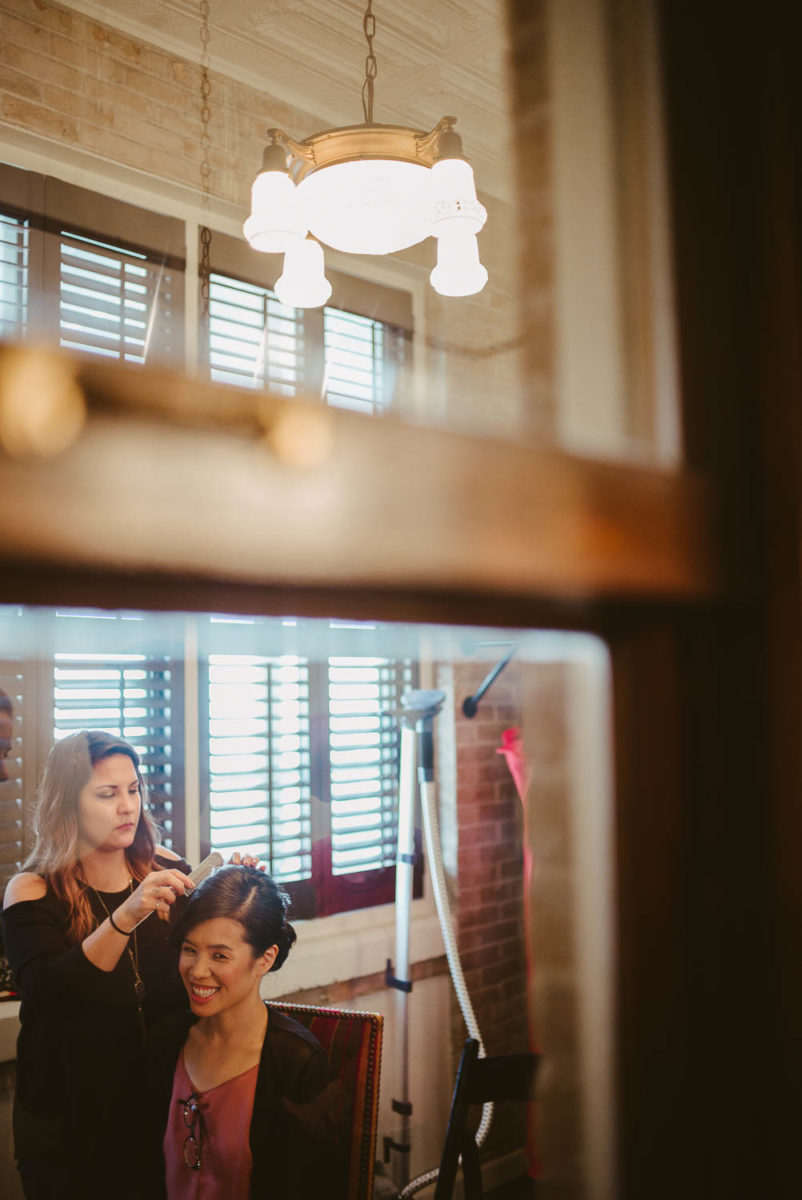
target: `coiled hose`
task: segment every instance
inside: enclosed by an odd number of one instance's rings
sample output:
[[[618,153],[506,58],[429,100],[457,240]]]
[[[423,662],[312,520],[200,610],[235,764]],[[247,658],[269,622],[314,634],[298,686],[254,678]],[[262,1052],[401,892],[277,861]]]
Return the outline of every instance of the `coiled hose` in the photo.
[[[423,778],[419,771],[422,814],[426,852],[431,874],[434,897],[453,985],[469,1036],[479,1041],[479,1057],[485,1057],[485,1050],[460,962],[443,864],[434,783]],[[439,1166],[414,1177],[399,1194],[399,1200],[406,1200],[438,1178]],[[476,1135],[477,1146],[482,1147],[493,1120],[493,1103],[487,1103],[483,1106],[481,1119]]]

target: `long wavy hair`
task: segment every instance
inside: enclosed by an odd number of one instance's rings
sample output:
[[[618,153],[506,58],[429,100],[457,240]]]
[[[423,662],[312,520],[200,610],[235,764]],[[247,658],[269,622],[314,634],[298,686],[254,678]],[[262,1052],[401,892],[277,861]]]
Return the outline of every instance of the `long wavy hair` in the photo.
[[[92,730],[77,732],[55,743],[49,753],[39,790],[33,820],[35,843],[22,869],[39,873],[49,881],[56,895],[66,903],[68,910],[67,936],[71,942],[80,942],[95,927],[96,921],[90,906],[79,854],[80,847],[78,809],[80,793],[89,781],[96,763],[115,755],[126,755],[133,763],[139,784],[141,800],[140,814],[133,843],[125,852],[131,876],[139,883],[152,869],[157,841],[155,824],[146,809],[146,791],[140,768],[139,756],[131,745],[110,733]]]

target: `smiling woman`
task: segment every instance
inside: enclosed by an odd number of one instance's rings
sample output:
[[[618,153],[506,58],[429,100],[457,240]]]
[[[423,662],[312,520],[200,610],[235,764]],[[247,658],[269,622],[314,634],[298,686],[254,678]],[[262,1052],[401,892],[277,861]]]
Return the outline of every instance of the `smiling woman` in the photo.
[[[167,1200],[203,1195],[208,1200],[243,1200],[272,1196],[288,1200],[315,1200],[322,1195],[338,1200],[346,1195],[347,1132],[350,1127],[350,1102],[341,1086],[330,1078],[326,1053],[308,1029],[259,998],[262,976],[281,967],[297,937],[285,916],[290,899],[268,875],[245,866],[224,866],[201,886],[182,912],[175,934],[181,945],[179,969],[193,1011],[165,1019],[153,1034],[149,1075],[153,1081],[152,1177],[147,1195],[157,1197],[165,1185]]]
[[[48,758],[35,812],[35,845],[23,871],[10,881],[4,897],[3,928],[6,947],[22,996],[14,1125],[16,1154],[27,1200],[77,1194],[94,1198],[113,1194],[132,1198],[141,1194],[131,1172],[119,1177],[119,1128],[124,1125],[129,1143],[137,1140],[138,1090],[146,1027],[184,1003],[166,923],[176,899],[192,888],[188,864],[155,845],[155,827],[147,811],[138,755],[129,744],[107,733],[84,730],[55,743]],[[155,912],[161,920],[142,922]]]

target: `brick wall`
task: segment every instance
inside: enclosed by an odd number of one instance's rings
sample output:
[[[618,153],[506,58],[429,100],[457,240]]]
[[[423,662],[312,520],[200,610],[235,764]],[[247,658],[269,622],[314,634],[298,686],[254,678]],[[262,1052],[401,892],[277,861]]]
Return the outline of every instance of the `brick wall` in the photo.
[[[489,1054],[517,1053],[534,1046],[543,1056],[530,1138],[542,1174],[544,1195],[567,1198],[585,1196],[582,1163],[583,1130],[581,1125],[579,1004],[574,907],[575,884],[572,821],[571,672],[579,669],[564,662],[526,664],[512,661],[491,687],[472,720],[461,715],[462,700],[478,688],[489,665],[465,663],[439,670],[439,685],[448,692],[454,744],[444,724],[439,747],[447,781],[450,760],[456,782],[456,850],[451,865],[459,945],[466,979],[486,1047]],[[519,1105],[499,1108],[483,1155],[487,1160],[521,1150],[527,1142],[526,1116]],[[506,728],[523,727],[532,775],[524,809],[503,755],[496,754]],[[452,1037],[455,1062],[465,1036],[463,1020],[455,1004],[452,1010]],[[523,861],[524,836],[535,864],[528,896],[525,887]],[[445,805],[449,803],[448,786],[441,788]],[[530,942],[530,966],[527,970],[526,942]]]
[[[200,185],[199,69],[196,64],[123,34],[87,16],[42,0],[0,0],[0,122],[115,163],[193,188]],[[490,273],[490,282],[479,296],[444,301],[427,284],[435,258],[433,242],[400,255],[426,282],[425,410],[415,415],[502,436],[549,435],[553,404],[550,364],[540,333],[547,333],[551,283],[546,256],[538,278],[528,278],[529,305],[543,315],[534,351],[530,342],[524,384],[521,330],[519,326],[518,223],[514,207],[481,193],[490,214],[480,238],[480,254]],[[320,119],[228,77],[211,73],[211,194],[247,212],[250,184],[259,165],[268,125],[279,126],[300,137],[319,129]],[[543,214],[549,211],[547,162],[539,160],[531,167],[527,207]],[[545,79],[543,47],[530,70]],[[548,117],[543,89],[537,102],[539,121]],[[58,174],[58,154],[51,169]],[[470,130],[463,130],[469,148]]]
[[[457,915],[457,938],[466,981],[488,1054],[524,1052],[528,1045],[524,920],[522,807],[504,758],[496,753],[504,730],[521,722],[523,668],[511,664],[493,685],[474,718],[467,720],[461,713],[462,700],[475,691],[487,671],[486,664],[460,663],[448,671],[456,767],[457,841],[456,876],[453,882]],[[525,1113],[520,1106],[498,1109],[485,1149],[486,1160],[522,1149],[526,1139]],[[462,1018],[455,1003],[452,1024],[455,1064],[466,1035]]]

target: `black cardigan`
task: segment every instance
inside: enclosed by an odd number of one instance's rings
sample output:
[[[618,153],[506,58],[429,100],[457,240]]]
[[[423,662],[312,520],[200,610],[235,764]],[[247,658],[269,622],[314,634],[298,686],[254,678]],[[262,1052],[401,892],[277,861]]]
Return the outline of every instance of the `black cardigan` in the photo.
[[[268,1022],[260,1060],[251,1122],[248,1134],[253,1162],[250,1195],[253,1200],[345,1200],[347,1191],[348,1143],[351,1113],[350,1101],[338,1081],[330,1079],[327,1055],[311,1032],[301,1024],[268,1004]],[[149,1178],[146,1194],[154,1199],[165,1196],[162,1142],[167,1122],[176,1064],[190,1028],[196,1019],[190,1012],[168,1018],[153,1030],[149,1042],[149,1074],[151,1085],[148,1108],[151,1117]]]
[[[83,1196],[108,1195],[109,1179],[120,1180],[121,1164],[139,1138],[136,1123],[141,1104],[137,1091],[143,1072],[144,1049],[134,995],[134,977],[127,951],[112,972],[104,972],[87,960],[82,947],[67,940],[67,907],[48,886],[43,898],[15,903],[2,913],[5,945],[21,994],[14,1124],[16,1158],[27,1159],[45,1154],[57,1155],[65,1182],[65,1196],[73,1183]],[[143,1007],[146,1025],[186,1006],[186,995],[177,972],[175,951],[169,943],[169,925],[151,916],[136,931],[140,975],[147,989]],[[128,888],[120,893],[101,893],[107,907],[111,912],[131,894]],[[156,867],[190,871],[187,862],[157,858]],[[107,914],[91,889],[88,898],[99,924]]]

